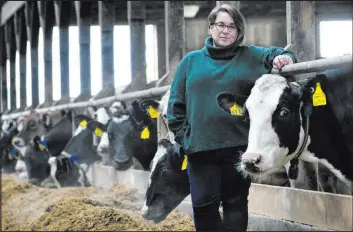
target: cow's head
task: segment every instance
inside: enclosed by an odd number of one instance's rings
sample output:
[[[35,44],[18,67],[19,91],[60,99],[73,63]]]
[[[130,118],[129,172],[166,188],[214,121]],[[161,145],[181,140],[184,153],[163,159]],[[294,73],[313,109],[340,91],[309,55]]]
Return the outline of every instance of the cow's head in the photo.
[[[190,192],[188,177],[186,170],[181,170],[184,156],[182,149],[177,143],[173,144],[168,140],[163,139],[158,142],[158,149],[151,163],[151,170],[149,182],[145,198],[145,202],[142,211],[142,216],[148,220],[152,220],[157,223],[164,220],[173,209],[175,209]]]
[[[20,152],[23,157],[26,153],[25,149],[27,145],[32,143],[35,136],[41,136],[45,134],[51,129],[52,125],[52,120],[49,114],[45,114],[41,115],[35,112],[29,115],[22,121],[22,125],[19,125],[19,126],[21,130],[12,142],[15,148],[20,151]]]
[[[90,130],[87,129],[87,126],[93,119],[85,115],[77,115],[74,117],[74,121],[77,128],[74,134],[63,150],[60,156],[56,157],[55,170],[51,169],[51,173],[56,172],[55,174],[58,178],[59,182],[64,186],[71,186],[76,184],[80,175],[80,172],[74,164],[76,161],[80,166],[82,165],[86,166],[100,159],[93,144],[93,136]],[[53,168],[53,160],[48,161]]]
[[[105,125],[106,127],[109,122],[110,122],[113,115],[113,114],[122,109],[123,109],[127,108],[124,102],[115,102],[109,107],[102,107],[96,110],[94,119],[101,124]],[[106,129],[101,136],[96,136],[98,135],[94,134],[94,143],[97,147],[97,152],[102,156],[107,155],[109,152],[109,141],[107,131],[106,133]],[[93,125],[92,127],[94,129],[93,131],[94,133],[95,128]]]
[[[157,146],[156,147],[157,142],[156,121],[152,119],[141,109],[140,105],[137,101],[133,101],[126,109],[121,109],[114,113],[111,121],[108,125],[107,130],[109,141],[110,152],[114,155],[114,161],[115,167],[119,170],[125,170],[133,164],[132,157],[136,158],[141,164],[145,170],[148,170],[149,164],[155,154]]]
[[[167,132],[167,134],[161,134],[161,138],[165,138],[169,137],[169,140],[173,142],[174,144],[174,134],[170,131],[168,126],[167,115],[168,103],[170,94],[170,90],[168,90],[163,96],[160,101],[154,100],[145,100],[140,103],[141,107],[151,118],[155,118],[159,117],[163,123],[164,124],[159,124],[160,128],[160,131],[168,131]],[[164,126],[164,130],[162,128]]]
[[[283,166],[295,156],[302,145],[304,137],[303,122],[305,123],[302,112],[306,107],[312,105],[312,93],[315,89],[316,83],[320,81],[320,76],[312,78],[299,82],[288,82],[283,76],[267,74],[259,78],[255,83],[248,98],[245,101],[234,94],[226,93],[219,94],[217,98],[219,106],[228,113],[237,114],[236,110],[245,102],[242,108],[242,112],[243,116],[250,124],[247,149],[242,156],[242,160],[239,166],[246,174],[258,174],[270,171],[274,169]],[[235,104],[239,105],[234,107]]]

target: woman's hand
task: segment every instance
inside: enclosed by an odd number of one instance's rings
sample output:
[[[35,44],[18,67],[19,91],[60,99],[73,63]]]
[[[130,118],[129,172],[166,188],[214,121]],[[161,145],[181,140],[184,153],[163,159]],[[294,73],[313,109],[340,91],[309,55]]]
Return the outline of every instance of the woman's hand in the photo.
[[[294,63],[291,57],[286,55],[278,55],[280,56],[276,56],[273,61],[273,68],[279,70],[284,66],[289,64],[293,64]]]

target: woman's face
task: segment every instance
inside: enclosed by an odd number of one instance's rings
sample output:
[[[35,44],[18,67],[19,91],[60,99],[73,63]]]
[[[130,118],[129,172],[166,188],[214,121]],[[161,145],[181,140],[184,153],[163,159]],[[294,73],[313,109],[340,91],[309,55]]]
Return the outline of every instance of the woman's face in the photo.
[[[219,12],[215,20],[215,23],[210,27],[209,28],[209,33],[212,37],[214,42],[217,47],[225,47],[230,45],[236,41],[238,35],[238,31],[232,18],[228,13],[224,12]]]

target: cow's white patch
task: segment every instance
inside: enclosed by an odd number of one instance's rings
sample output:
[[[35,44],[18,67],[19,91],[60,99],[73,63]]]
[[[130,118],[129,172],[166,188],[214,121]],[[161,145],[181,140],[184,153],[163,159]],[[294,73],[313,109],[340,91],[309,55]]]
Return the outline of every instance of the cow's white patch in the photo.
[[[22,179],[26,179],[28,178],[28,174],[25,162],[22,160],[17,160],[15,167],[15,170],[18,176],[18,178],[22,180]]]
[[[148,186],[150,186],[151,182],[151,177],[155,169],[157,164],[162,157],[166,155],[167,151],[167,150],[164,146],[160,145],[158,145],[157,151],[152,161],[152,165],[150,175]]]
[[[119,102],[115,102],[109,107],[111,108],[109,108],[112,113],[118,112],[117,111],[118,108],[123,108],[122,103],[118,101]]]
[[[107,113],[105,108],[99,108],[95,113],[97,117],[96,120],[97,121],[105,125],[109,121],[110,117],[109,117],[108,113]]]
[[[327,159],[319,159],[319,158],[315,156],[315,154],[307,150],[305,150],[299,158],[303,160],[312,163],[320,163],[328,168],[332,173],[349,187],[349,189],[352,189],[353,186],[351,181],[345,177],[340,170],[335,169],[331,163],[329,163]]]
[[[50,167],[50,174],[57,188],[61,188],[61,184],[60,183],[57,179],[56,177],[57,167],[56,157],[51,157],[48,159],[48,163]]]
[[[146,214],[147,213],[149,209],[146,203],[146,201],[145,199],[143,206],[141,210],[142,215]]]
[[[123,115],[119,117],[113,117],[112,120],[118,124],[123,122],[129,119],[131,117],[128,115]]]
[[[103,132],[103,136],[102,134],[101,140],[97,148],[97,152],[101,155],[104,153],[102,151],[109,149],[109,139],[108,134],[107,132]]]
[[[85,127],[79,126],[78,127],[75,132],[73,136],[74,137],[78,135],[86,129]]]

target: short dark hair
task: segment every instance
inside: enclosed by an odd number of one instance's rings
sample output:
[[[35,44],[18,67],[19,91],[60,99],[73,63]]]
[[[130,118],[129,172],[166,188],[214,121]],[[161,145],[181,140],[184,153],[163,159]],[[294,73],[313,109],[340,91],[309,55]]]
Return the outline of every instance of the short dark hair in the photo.
[[[217,6],[213,8],[208,17],[209,26],[212,26],[215,22],[217,16],[219,12],[225,12],[229,14],[233,20],[238,31],[238,36],[235,42],[239,44],[239,45],[245,42],[245,19],[242,13],[236,8],[228,4],[222,4],[221,6]]]

